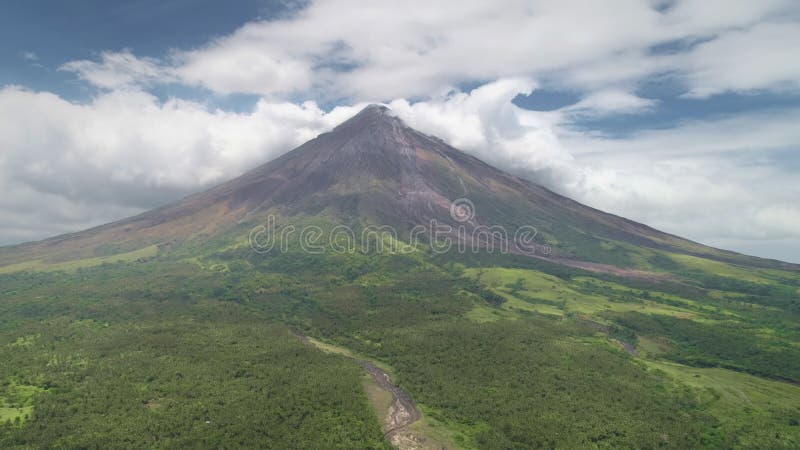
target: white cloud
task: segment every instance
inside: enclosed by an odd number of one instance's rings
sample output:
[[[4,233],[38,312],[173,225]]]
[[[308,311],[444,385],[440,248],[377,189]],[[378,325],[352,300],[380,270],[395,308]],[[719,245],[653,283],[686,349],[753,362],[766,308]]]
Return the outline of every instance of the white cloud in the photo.
[[[74,61],[62,66],[98,87],[109,88],[159,82],[179,82],[223,94],[240,93],[353,100],[427,96],[449,86],[512,77],[542,77],[587,91],[629,90],[649,75],[668,72],[685,79],[694,95],[708,95],[727,90],[764,89],[787,84],[797,90],[797,39],[800,6],[793,0],[739,1],[681,0],[660,12],[650,0],[613,0],[602,2],[587,0],[509,0],[500,5],[484,0],[463,0],[457,9],[448,4],[419,0],[387,1],[317,0],[289,18],[251,22],[232,33],[194,49],[175,50],[159,60],[137,57],[130,52],[102,53],[100,62]],[[678,41],[710,40],[689,51],[672,55],[654,54],[648,50],[654,45]]]
[[[174,55],[171,73],[187,84],[201,86],[222,94],[241,93],[250,93],[267,95],[306,90],[312,87],[313,74],[309,55],[294,55],[292,51],[296,46],[287,36],[277,37],[266,28],[251,24],[240,29],[232,36],[212,42],[204,47],[193,51],[179,52]]]
[[[642,112],[652,109],[658,102],[653,99],[646,99],[620,89],[607,89],[594,92],[577,103],[561,109],[564,112],[580,115],[629,114]]]
[[[49,93],[38,93],[15,88],[0,89],[0,146],[7,150],[2,155],[3,165],[15,171],[6,175],[12,179],[25,180],[42,190],[81,198],[104,194],[95,192],[91,185],[82,186],[90,177],[138,190],[150,187],[184,190],[217,182],[313,137],[331,124],[335,113],[326,114],[312,102],[302,104],[259,102],[251,113],[242,114],[207,109],[203,104],[174,99],[161,103],[152,95],[139,91],[119,90],[100,95],[87,104],[71,103]]]
[[[442,138],[452,145],[499,167],[548,180],[574,177],[573,157],[561,146],[555,131],[555,126],[560,116],[556,114],[540,113],[523,110],[510,103],[517,95],[531,93],[535,82],[525,79],[503,79],[479,87],[468,93],[455,91],[426,101],[411,103],[406,100],[395,100],[388,105],[411,126],[422,131]]]
[[[730,118],[689,122],[667,129],[644,131],[627,137],[613,138],[566,133],[561,135],[561,144],[572,149],[586,176],[579,183],[566,187],[572,196],[601,209],[608,210],[670,232],[704,242],[717,242],[721,239],[744,241],[791,238],[800,239],[800,223],[797,216],[796,199],[800,197],[800,184],[790,162],[798,147],[800,132],[795,125],[800,119],[800,109],[754,114],[745,114]]]
[[[312,102],[302,104],[260,101],[251,112],[240,114],[208,109],[202,104],[179,100],[160,102],[152,95],[139,91],[117,90],[100,95],[87,104],[72,103],[50,93],[29,91],[16,87],[0,89],[0,185],[4,193],[0,202],[0,243],[29,238],[38,238],[122,218],[232,177],[280,154],[330,128],[354,112],[358,106],[339,108],[325,114]]]
[[[745,92],[768,88],[794,90],[800,89],[800,50],[800,24],[795,23],[763,23],[748,29],[729,32],[711,41],[700,44],[687,55],[688,80],[691,87],[690,96],[703,97],[727,91]]]
[[[30,241],[61,234],[85,229],[137,214],[143,210],[139,207],[126,207],[111,203],[101,203],[90,201],[68,199],[60,195],[41,192],[15,180],[6,180],[0,177],[0,189],[3,193],[0,199],[0,245]]]
[[[175,81],[170,69],[161,65],[158,60],[151,58],[139,58],[128,50],[124,50],[120,52],[102,52],[100,63],[88,60],[71,61],[61,66],[58,70],[73,72],[82,79],[100,88],[109,89],[147,85],[155,83],[162,83]]]
[[[693,33],[710,35],[726,29],[738,29],[750,26],[762,20],[795,16],[797,20],[798,9],[796,2],[784,0],[747,0],[732,2],[728,0],[677,0],[667,13],[667,21],[672,25],[682,27]]]
[[[631,137],[620,139],[601,139],[589,134],[577,132],[564,135],[565,141],[573,153],[580,154],[593,153],[599,158],[613,157],[614,154],[624,154],[636,156],[655,153],[666,155],[693,157],[714,156],[724,158],[726,154],[736,153],[756,155],[763,150],[777,150],[797,147],[800,143],[800,128],[790,125],[800,119],[800,110],[778,110],[741,114],[735,114],[715,119],[687,121],[676,127],[671,128],[639,131]]]

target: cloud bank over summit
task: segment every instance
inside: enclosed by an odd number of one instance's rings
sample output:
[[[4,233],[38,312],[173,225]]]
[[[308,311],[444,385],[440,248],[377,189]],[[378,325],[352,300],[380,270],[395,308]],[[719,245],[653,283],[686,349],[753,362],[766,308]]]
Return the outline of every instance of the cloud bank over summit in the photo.
[[[790,259],[800,253],[800,185],[797,181],[800,102],[752,110],[732,108],[699,117],[691,114],[663,123],[644,123],[633,129],[615,129],[616,123],[634,123],[679,101],[711,106],[727,95],[796,98],[800,92],[800,66],[792,55],[800,53],[800,7],[792,1],[616,1],[612,2],[552,1],[464,2],[456,9],[426,2],[360,2],[334,0],[312,2],[286,15],[249,22],[231,34],[215,37],[195,48],[165,49],[162,55],[140,55],[133,49],[99,49],[96,58],[65,61],[53,69],[74,76],[93,90],[88,100],[69,99],[57,92],[10,84],[0,89],[0,186],[6,194],[0,200],[0,243],[11,243],[79,229],[148,209],[232,177],[282,153],[347,119],[369,102],[383,102],[412,127],[436,136],[497,166],[542,183],[577,200],[682,236],[762,256]],[[521,107],[518,99],[550,92],[568,92],[578,99],[547,110]],[[253,107],[229,109],[214,100],[239,95],[255,98]],[[646,87],[668,85],[670,93],[657,95]]]

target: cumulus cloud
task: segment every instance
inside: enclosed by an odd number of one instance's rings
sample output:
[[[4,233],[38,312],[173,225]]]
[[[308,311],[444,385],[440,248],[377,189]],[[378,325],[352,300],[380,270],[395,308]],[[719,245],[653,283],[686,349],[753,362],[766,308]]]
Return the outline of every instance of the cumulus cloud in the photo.
[[[36,238],[120,218],[150,208],[227,179],[270,159],[330,128],[354,112],[358,106],[337,108],[325,113],[312,102],[300,104],[261,100],[248,114],[209,109],[204,104],[174,99],[163,102],[143,91],[117,90],[102,94],[85,104],[70,102],[51,93],[30,91],[17,87],[5,87],[0,92],[0,178],[4,194],[0,207],[0,242],[12,242],[21,238]],[[29,228],[38,223],[39,230]]]
[[[794,0],[736,1],[679,0],[660,6],[649,0],[612,0],[605,2],[578,0],[509,0],[499,7],[492,1],[464,0],[456,10],[447,4],[422,0],[361,2],[354,0],[315,1],[291,17],[249,23],[227,36],[220,37],[198,48],[172,51],[161,59],[139,58],[127,51],[101,54],[100,61],[73,61],[61,67],[100,87],[111,88],[135,83],[180,82],[224,94],[245,93],[269,96],[294,94],[307,97],[360,100],[426,96],[447,87],[508,77],[550,77],[552,81],[591,91],[611,88],[628,90],[646,76],[667,71],[687,81],[691,95],[708,95],[729,90],[765,89],[789,83],[797,90],[797,21],[800,9]],[[651,53],[652,46],[679,41],[707,41],[691,51],[669,56]],[[744,57],[750,64],[738,64]]]
[[[302,48],[302,43],[292,42],[298,39],[302,42],[303,38],[299,35],[292,37],[275,33],[271,29],[251,24],[240,29],[232,36],[214,41],[202,48],[190,51],[179,52],[173,55],[170,73],[187,84],[200,86],[222,94],[245,93],[268,95],[306,90],[311,88],[313,79],[311,53],[305,54],[301,51],[297,53],[292,50]]]
[[[71,103],[51,93],[29,91],[13,87],[0,90],[0,146],[6,149],[2,157],[3,166],[15,169],[6,175],[8,179],[23,181],[42,191],[80,198],[105,197],[118,198],[121,193],[97,192],[87,180],[93,180],[131,188],[128,199],[133,203],[153,203],[145,197],[137,201],[130,196],[144,195],[148,188],[188,190],[214,183],[272,157],[312,137],[332,124],[332,119],[340,115],[339,110],[326,114],[312,102],[302,104],[258,102],[251,113],[236,113],[209,109],[201,104],[185,100],[171,99],[163,103],[150,94],[140,91],[114,91],[100,95],[87,104]]]
[[[531,79],[504,79],[481,86],[467,93],[456,91],[429,100],[412,103],[403,99],[390,102],[389,106],[411,126],[429,134],[441,137],[454,146],[468,152],[496,166],[543,181],[563,180],[574,176],[573,158],[560,144],[555,131],[560,115],[528,111],[517,107],[511,102],[517,95],[530,93],[536,85]]]

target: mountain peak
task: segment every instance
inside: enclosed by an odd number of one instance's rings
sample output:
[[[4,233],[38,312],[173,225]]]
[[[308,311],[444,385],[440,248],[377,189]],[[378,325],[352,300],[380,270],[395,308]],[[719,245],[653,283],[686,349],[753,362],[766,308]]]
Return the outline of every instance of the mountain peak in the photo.
[[[554,193],[537,184],[514,177],[452,147],[443,141],[417,131],[407,125],[387,106],[372,103],[334,129],[243,175],[209,190],[141,215],[95,229],[21,247],[14,253],[0,253],[0,266],[38,257],[92,257],[100,246],[108,242],[123,243],[131,248],[184,241],[190,237],[213,236],[274,214],[285,218],[318,216],[348,224],[361,223],[390,226],[398,230],[408,230],[435,222],[474,229],[480,225],[513,228],[523,225],[534,227],[541,241],[566,242],[577,239],[598,246],[603,238],[639,246],[714,257],[719,260],[774,267],[779,265],[712,249],[588,207]],[[589,244],[583,244],[555,252],[562,264],[599,270],[593,263],[618,262],[616,254],[599,253]],[[471,205],[469,220],[462,220],[452,212],[457,201]]]
[[[372,103],[374,104],[370,104],[364,108],[361,112],[369,112],[386,113],[392,110],[383,104]]]
[[[374,103],[370,104],[361,110],[356,116],[367,115],[379,117],[392,117],[392,110],[388,107],[384,105]]]
[[[403,122],[398,117],[394,115],[391,109],[384,105],[378,104],[370,104],[348,120],[333,129],[338,131],[350,129],[362,129],[366,127],[372,128],[384,124],[393,126],[398,125],[405,126]]]

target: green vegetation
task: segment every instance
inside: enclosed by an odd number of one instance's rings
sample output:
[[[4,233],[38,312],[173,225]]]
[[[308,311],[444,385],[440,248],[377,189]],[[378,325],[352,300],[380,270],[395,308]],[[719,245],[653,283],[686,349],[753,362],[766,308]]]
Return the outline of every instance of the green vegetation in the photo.
[[[754,329],[740,322],[726,321],[715,323],[702,323],[690,320],[658,315],[648,315],[634,312],[618,314],[608,313],[607,317],[638,334],[649,336],[665,336],[674,344],[672,349],[665,357],[684,364],[702,367],[723,367],[769,377],[794,381],[800,381],[800,346],[773,334],[761,335],[758,329]]]
[[[301,344],[286,328],[234,303],[211,299],[215,279],[186,265],[162,264],[97,268],[71,275],[39,274],[4,278],[2,307],[5,330],[0,336],[0,397],[9,405],[21,405],[27,420],[0,423],[0,447],[123,448],[221,447],[228,445],[251,447],[280,447],[288,443],[295,448],[385,448],[379,423],[369,410],[360,368],[347,360],[320,352]],[[85,283],[99,275],[106,283]],[[8,320],[12,315],[18,320],[12,326]],[[150,285],[136,284],[146,278]]]
[[[765,278],[759,276],[758,271],[742,269],[732,265],[688,255],[672,254],[668,256],[680,266],[690,270],[694,270],[716,275],[728,277],[737,278],[741,280],[757,282],[768,282]]]
[[[606,347],[598,347],[570,337],[583,334],[576,329],[541,319],[531,319],[466,326],[463,321],[397,331],[383,341],[379,355],[392,361],[404,386],[414,393],[419,401],[436,409],[434,418],[459,423],[470,440],[461,444],[480,448],[581,447],[599,445],[615,447],[634,444],[651,447],[669,443],[682,448],[703,443],[702,432],[711,419],[698,412],[694,404],[677,390],[668,390],[660,379],[648,376],[618,352]],[[409,345],[416,351],[406,351]]]
[[[646,361],[648,366],[661,373],[667,374],[681,385],[689,386],[697,402],[718,420],[724,435],[731,435],[736,437],[728,441],[730,447],[751,448],[800,448],[800,439],[797,429],[800,424],[800,389],[790,384],[772,381],[720,368],[695,368],[667,362]]]
[[[231,235],[203,249],[188,248],[120,261],[0,275],[0,448],[205,447],[387,448],[380,426],[387,399],[349,355],[377,360],[419,404],[424,418],[411,428],[460,448],[688,448],[796,448],[800,439],[800,387],[785,380],[800,381],[800,336],[796,277],[778,271],[754,270],[749,278],[708,272],[717,268],[653,253],[629,257],[637,264],[676,265],[676,278],[658,282],[614,277],[512,255],[429,255],[419,249],[383,254],[367,248],[340,254],[311,255],[292,247],[288,253],[257,254],[242,244],[241,235]],[[304,332],[319,349],[303,344],[289,332],[290,327]]]
[[[29,419],[33,409],[33,401],[36,394],[44,391],[44,389],[37,386],[19,385],[6,381],[0,388],[0,424],[4,424],[7,426],[18,426],[25,421]]]
[[[303,347],[292,338],[284,327],[253,323],[224,323],[202,324],[173,320],[143,327],[113,327],[99,333],[73,336],[65,349],[49,357],[59,366],[43,372],[51,386],[47,394],[39,396],[35,405],[34,419],[20,427],[6,426],[0,446],[7,448],[16,446],[99,447],[183,447],[189,445],[213,447],[235,444],[241,446],[278,446],[289,443],[298,448],[324,448],[383,447],[378,422],[367,412],[366,399],[359,382],[361,373],[356,366]],[[52,325],[43,331],[44,341],[59,334]],[[4,358],[17,359],[22,356],[4,350]]]
[[[86,268],[96,266],[103,264],[109,264],[123,262],[134,262],[148,259],[156,256],[158,252],[158,245],[152,245],[147,247],[132,251],[105,256],[101,256],[62,262],[30,261],[0,267],[0,274],[4,274],[27,271],[73,271],[80,268]]]
[[[572,314],[592,314],[604,311],[635,311],[684,317],[690,317],[695,315],[692,302],[673,295],[633,289],[615,283],[588,277],[576,277],[569,282],[557,277],[526,269],[484,268],[466,270],[466,274],[485,284],[506,300],[505,309],[512,310],[533,311],[541,314],[560,316]]]

